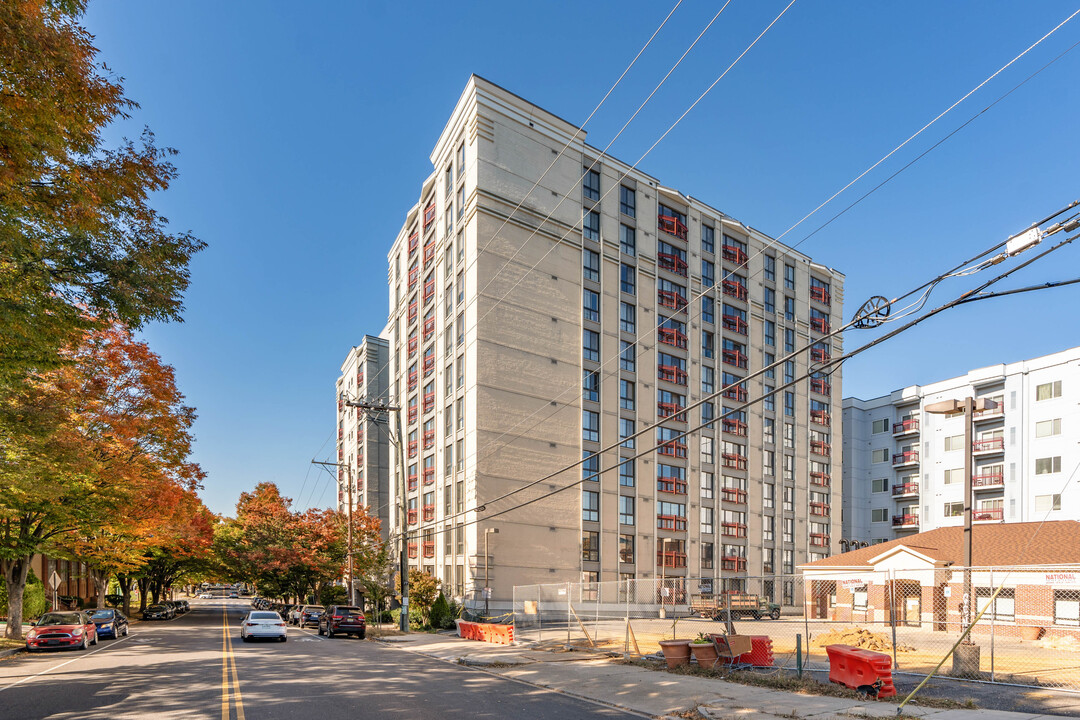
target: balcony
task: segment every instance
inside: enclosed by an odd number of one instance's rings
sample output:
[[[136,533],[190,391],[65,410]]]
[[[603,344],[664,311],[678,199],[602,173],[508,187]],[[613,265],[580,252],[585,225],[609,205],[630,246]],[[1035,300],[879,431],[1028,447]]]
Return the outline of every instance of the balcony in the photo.
[[[745,523],[731,522],[721,522],[722,534],[723,536],[728,537],[745,538],[747,527]]]
[[[423,373],[425,377],[429,376],[433,372],[435,368],[435,358],[434,354],[430,354],[424,356],[423,363]]]
[[[657,528],[661,530],[680,531],[686,531],[687,527],[687,521],[685,517],[680,516],[662,515],[657,515]]]
[[[416,457],[418,450],[418,445],[417,441],[413,440],[408,442],[408,448],[407,453],[409,457]]]
[[[748,329],[747,322],[739,316],[731,315],[722,315],[722,326],[724,330],[744,335],[747,335]]]
[[[972,477],[972,486],[974,490],[1000,489],[1004,487],[1004,477],[1003,472],[999,471],[974,475]]]
[[[721,455],[722,467],[729,469],[742,470],[746,470],[747,466],[747,459],[745,456],[735,453],[722,453]]]
[[[686,423],[686,415],[683,406],[675,403],[665,402],[657,402],[657,410],[659,418],[672,420],[676,422]]]
[[[425,233],[433,225],[435,218],[435,204],[433,200],[425,209],[424,212],[423,229]]]
[[[721,422],[723,432],[733,435],[745,437],[747,434],[747,424],[741,420],[729,418],[724,418]]]
[[[419,267],[414,267],[409,270],[408,275],[408,288],[411,292],[415,287],[419,280]]]
[[[998,453],[1004,451],[1004,437],[992,437],[973,441],[972,453]]]
[[[423,402],[423,411],[425,414],[430,412],[434,409],[435,401],[435,393],[431,392],[424,395]]]
[[[811,484],[822,487],[830,487],[831,483],[831,476],[828,472],[814,471],[809,473]]]
[[[688,381],[688,376],[686,371],[681,369],[676,366],[664,365],[658,365],[658,379],[685,386]]]
[[[828,534],[820,533],[810,533],[810,545],[817,547],[828,547],[830,543],[830,537]]]
[[[747,562],[745,558],[738,556],[723,556],[721,562],[722,570],[734,572],[746,572]]]
[[[1003,508],[989,508],[985,509],[974,509],[972,518],[973,522],[1003,522],[1004,518],[1004,512]]]
[[[894,423],[892,427],[893,436],[900,436],[919,432],[920,428],[920,424],[918,418],[910,418],[900,422]]]
[[[686,553],[672,552],[667,552],[657,551],[657,565],[664,568],[686,568]]]
[[[418,486],[418,474],[410,474],[407,479],[407,487],[409,491],[415,491]]]
[[[975,410],[972,416],[973,422],[984,422],[990,420],[995,420],[1004,416],[1004,402],[1003,397],[999,397],[987,398],[997,403],[997,407],[991,409]]]
[[[418,544],[415,542],[409,542],[408,545],[408,557],[412,558],[416,558],[418,554]]]
[[[728,488],[722,488],[722,500],[725,502],[739,504],[747,504],[747,492],[744,490],[736,488]]]
[[[901,514],[892,516],[892,526],[895,528],[919,528],[919,514]]]
[[[407,351],[410,358],[415,355],[418,348],[418,340],[415,336],[409,338],[407,342]]]
[[[685,442],[677,441],[669,441],[660,445],[657,449],[658,454],[667,456],[683,458],[687,457],[687,447]]]
[[[745,403],[748,397],[748,393],[746,389],[740,385],[732,385],[724,390],[721,397]]]
[[[339,428],[338,433],[338,440],[342,440],[344,436],[344,430]]]
[[[747,261],[747,252],[738,246],[727,244],[723,244],[721,248],[721,254],[722,258],[725,262],[734,263],[738,265],[744,265]]]
[[[818,440],[814,440],[810,442],[810,451],[818,455],[829,457],[831,453],[831,444],[827,442]]]
[[[424,505],[422,509],[423,513],[422,517],[425,522],[433,521],[435,519],[436,513],[435,505]]]
[[[683,240],[687,240],[687,227],[679,218],[662,215],[658,215],[658,229],[668,234]]]
[[[425,320],[423,326],[423,339],[425,342],[431,338],[435,330],[435,318],[432,317]]]
[[[418,520],[418,511],[415,509],[409,509],[407,512],[407,525],[413,525],[417,524]],[[410,543],[411,548],[415,544]]]
[[[892,486],[891,494],[893,498],[900,498],[918,496],[919,492],[919,483],[915,482],[909,482]]]
[[[909,450],[893,454],[892,459],[892,465],[894,468],[903,466],[916,465],[920,462],[919,452],[916,450]]]
[[[686,277],[688,273],[687,263],[677,255],[668,253],[657,253],[657,260],[660,268],[681,276]]]
[[[681,349],[687,349],[687,339],[684,333],[674,329],[662,327],[658,329],[658,336],[661,343]]]
[[[810,299],[827,306],[831,305],[831,297],[829,292],[823,287],[811,285],[810,288]]]
[[[722,284],[722,290],[724,295],[743,301],[747,301],[748,292],[747,287],[738,282],[733,280],[724,280]]]
[[[418,315],[418,302],[415,300],[409,304],[407,318],[409,326],[410,325],[417,321]]]
[[[731,365],[742,369],[746,369],[748,360],[746,355],[742,352],[738,350],[723,349],[721,352],[722,360],[725,364]]]
[[[831,353],[824,348],[812,347],[810,353],[811,361],[817,363],[823,363],[831,361]]]
[[[409,370],[407,377],[407,387],[410,392],[416,389],[418,381],[418,374],[416,370]]]
[[[811,378],[810,383],[810,388],[813,392],[824,395],[831,395],[831,383],[823,378]]]
[[[415,404],[408,406],[407,417],[407,422],[410,424],[415,423],[418,417],[418,408]]]
[[[677,478],[661,477],[657,481],[657,489],[660,491],[675,494],[683,495],[687,494],[687,485],[686,481]]]
[[[810,421],[821,426],[827,427],[831,426],[831,417],[829,412],[821,410],[810,410]]]
[[[408,242],[408,250],[410,256],[415,253],[419,246],[419,232],[415,232],[410,235]]]
[[[830,514],[831,508],[828,503],[818,502],[810,502],[810,514],[815,516],[824,517],[828,517]]]
[[[436,252],[436,244],[433,240],[425,244],[423,255],[423,262],[425,266],[432,262],[434,260]]]
[[[428,558],[434,557],[435,553],[435,541],[424,541],[422,545],[422,549],[423,557]]]
[[[687,307],[687,302],[685,298],[677,292],[672,291],[658,290],[658,304],[662,307],[682,312]]]
[[[822,334],[828,334],[830,331],[830,324],[828,320],[824,318],[814,317],[810,317],[810,328],[815,331]]]
[[[423,304],[426,305],[434,298],[435,292],[435,282],[433,278],[425,282],[423,290]]]
[[[435,430],[425,430],[423,436],[423,447],[425,450],[433,447],[435,443]]]
[[[427,486],[433,484],[435,480],[435,472],[433,467],[423,469],[423,485]]]

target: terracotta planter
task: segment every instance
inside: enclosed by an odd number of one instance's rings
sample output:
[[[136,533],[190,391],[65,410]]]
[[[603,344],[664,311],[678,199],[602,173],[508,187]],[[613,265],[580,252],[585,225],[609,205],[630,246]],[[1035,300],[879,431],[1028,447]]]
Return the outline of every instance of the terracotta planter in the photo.
[[[690,650],[689,639],[675,639],[673,640],[661,640],[659,644],[666,660],[668,668],[673,668],[683,665],[689,664],[690,654]]]
[[[1020,626],[1020,635],[1022,640],[1027,641],[1034,641],[1039,639],[1044,632],[1044,628],[1040,626],[1025,626]]]
[[[689,647],[699,666],[703,668],[710,668],[714,667],[718,660],[718,653],[714,643],[711,642],[706,644],[699,644],[691,643]]]

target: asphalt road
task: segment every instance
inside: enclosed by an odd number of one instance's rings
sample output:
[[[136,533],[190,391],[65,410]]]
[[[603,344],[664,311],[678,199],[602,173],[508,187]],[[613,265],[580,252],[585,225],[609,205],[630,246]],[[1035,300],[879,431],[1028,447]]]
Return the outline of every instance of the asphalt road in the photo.
[[[241,643],[238,623],[249,608],[247,600],[192,601],[192,611],[171,621],[136,624],[127,638],[103,640],[89,651],[55,651],[31,655],[22,653],[0,661],[0,719],[107,720],[122,718],[245,720],[392,718],[454,717],[571,720],[577,718],[623,718],[636,716],[522,684],[474,669],[456,666],[373,641],[353,638],[320,639],[315,633],[290,627],[288,642],[264,641]]]

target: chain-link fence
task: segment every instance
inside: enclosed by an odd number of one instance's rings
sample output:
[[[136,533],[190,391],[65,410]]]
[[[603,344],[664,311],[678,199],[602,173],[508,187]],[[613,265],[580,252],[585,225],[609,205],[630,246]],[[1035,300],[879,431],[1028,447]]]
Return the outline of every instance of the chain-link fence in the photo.
[[[827,670],[826,645],[845,644],[890,654],[895,672],[926,676],[945,660],[937,674],[974,680],[1080,691],[1080,567],[964,568],[929,566],[912,570],[812,572],[805,575],[717,579],[671,578],[517,586],[514,595],[515,636],[519,641],[556,642],[632,655],[656,653],[661,639],[692,638],[701,633],[725,633],[729,623],[736,634],[768,637],[775,667],[795,667],[797,642],[802,651],[804,669]],[[952,653],[969,624],[968,638]],[[965,606],[965,588],[974,602]]]

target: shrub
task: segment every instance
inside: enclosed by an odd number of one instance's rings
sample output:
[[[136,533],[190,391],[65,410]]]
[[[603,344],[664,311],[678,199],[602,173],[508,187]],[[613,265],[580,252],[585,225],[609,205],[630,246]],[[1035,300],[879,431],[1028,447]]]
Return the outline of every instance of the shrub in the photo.
[[[430,624],[433,629],[447,629],[455,627],[454,616],[451,606],[442,592],[440,592],[433,603],[430,610],[429,619]]]
[[[31,569],[28,575],[23,597],[23,618],[24,622],[41,615],[49,609],[49,605],[44,586]],[[7,616],[8,597],[6,583],[0,580],[0,616]]]

